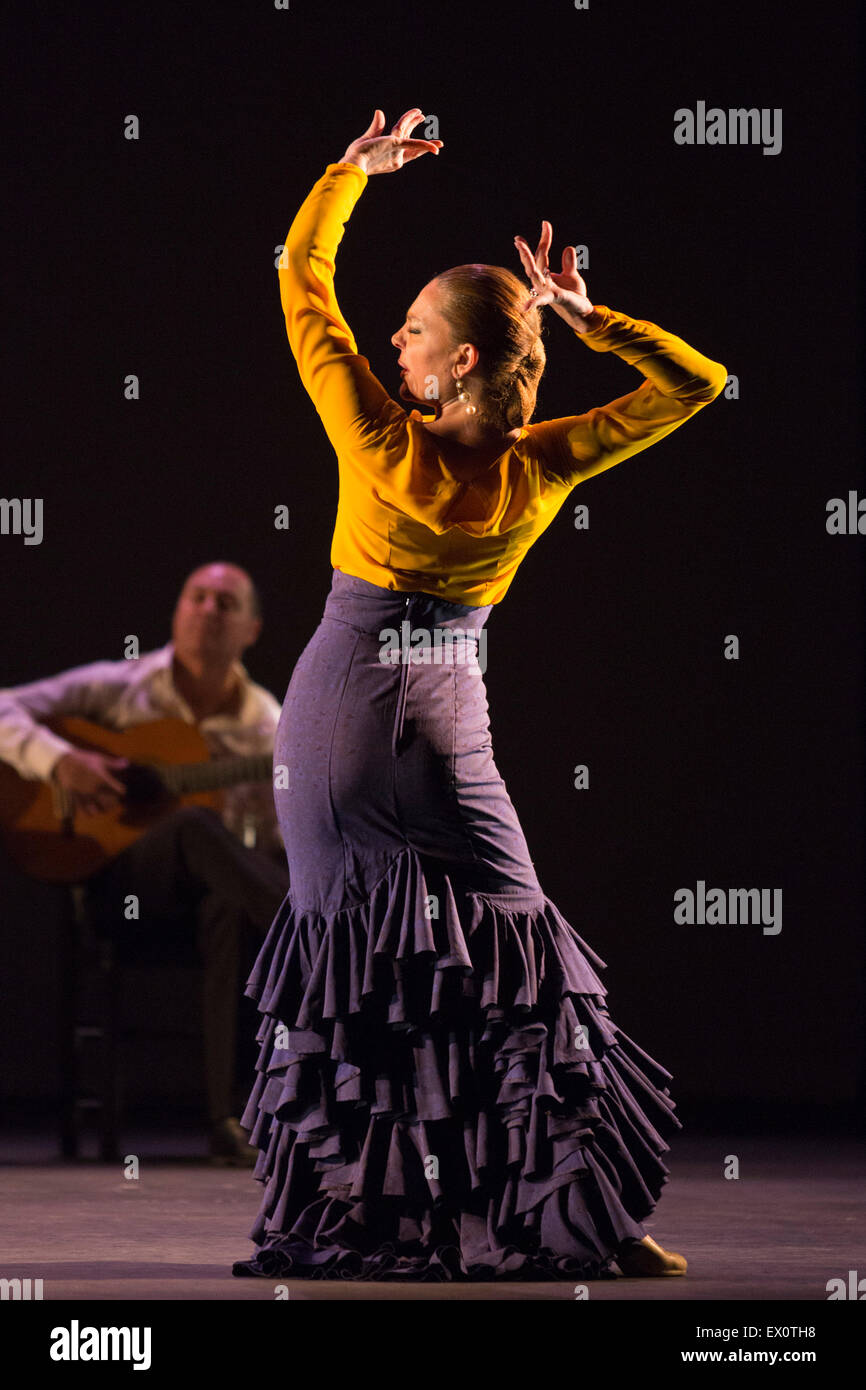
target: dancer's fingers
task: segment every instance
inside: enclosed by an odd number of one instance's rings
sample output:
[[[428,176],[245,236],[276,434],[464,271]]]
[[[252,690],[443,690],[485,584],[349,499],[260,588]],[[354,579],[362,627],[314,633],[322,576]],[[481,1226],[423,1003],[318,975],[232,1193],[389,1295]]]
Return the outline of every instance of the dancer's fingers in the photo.
[[[392,129],[392,134],[400,139],[404,139],[419,122],[424,118],[420,108],[411,108],[409,111],[405,112]]]
[[[525,270],[535,288],[539,288],[544,280],[544,272],[540,270],[525,240],[520,237],[515,237],[515,242]]]
[[[534,265],[534,261],[529,251],[528,246],[524,239],[519,236],[514,236],[514,243],[519,255],[524,268],[529,274]]]
[[[515,235],[514,240],[514,244],[520,258],[524,270],[529,273],[529,258],[528,253],[524,248],[523,239]]]
[[[414,140],[408,139],[401,142],[401,151],[405,160],[413,159],[425,153],[431,152],[438,155],[438,148],[442,145],[442,141],[434,141]]]
[[[544,270],[539,264],[537,260],[537,253],[533,254],[525,240],[521,237],[515,239],[525,269],[531,280],[543,278]]]
[[[536,263],[542,271],[546,270],[548,266],[548,257],[550,248],[552,241],[552,225],[547,221],[542,221],[542,230],[541,235],[535,255]]]
[[[374,112],[373,119],[361,138],[365,138],[375,136],[385,124],[385,119],[384,114],[378,107]]]

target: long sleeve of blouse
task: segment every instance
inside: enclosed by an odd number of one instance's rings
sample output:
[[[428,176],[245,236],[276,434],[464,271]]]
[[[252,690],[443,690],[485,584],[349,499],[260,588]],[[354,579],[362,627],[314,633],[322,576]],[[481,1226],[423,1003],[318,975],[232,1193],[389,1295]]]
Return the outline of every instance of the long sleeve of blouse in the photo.
[[[279,264],[280,291],[289,342],[304,387],[315,406],[339,463],[339,500],[331,550],[332,566],[389,589],[428,591],[454,602],[480,606],[501,601],[527,551],[550,524],[573,487],[661,440],[717,397],[728,379],[725,367],[656,325],[597,304],[592,331],[573,335],[595,352],[611,351],[642,373],[640,386],[617,399],[581,414],[528,424],[497,460],[467,483],[451,475],[425,422],[433,419],[394,400],[371,370],[339,308],[334,285],[336,252],[352,211],[367,182],[367,173],[354,164],[328,164],[294,217]]]

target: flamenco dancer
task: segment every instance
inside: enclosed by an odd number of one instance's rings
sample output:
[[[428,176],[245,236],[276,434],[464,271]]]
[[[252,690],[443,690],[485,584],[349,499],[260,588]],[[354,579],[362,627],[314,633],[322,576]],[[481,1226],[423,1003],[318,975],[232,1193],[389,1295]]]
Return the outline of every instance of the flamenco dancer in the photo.
[[[720,394],[727,370],[664,329],[591,302],[569,246],[557,274],[547,266],[553,228],[545,221],[535,255],[521,237],[514,238],[531,289],[505,268],[471,263],[444,271],[422,289],[394,337],[409,413],[386,392],[357,347],[334,296],[335,255],[347,221],[368,180],[442,148],[442,140],[412,138],[424,115],[415,107],[386,132],[383,112],[316,182],[293,221],[281,261],[280,285],[290,347],[339,462],[339,502],[331,552],[333,575],[322,619],[292,673],[276,738],[276,801],[292,880],[246,987],[263,1017],[256,1079],[242,1121],[259,1153],[254,1174],[265,1190],[251,1236],[257,1253],[233,1265],[234,1275],[411,1280],[595,1279],[684,1274],[687,1261],[654,1242],[643,1226],[668,1178],[665,1136],[681,1128],[667,1089],[671,1076],[610,1020],[596,955],[541,889],[516,812],[494,762],[479,649],[488,617],[507,592],[522,559],[578,484],[663,438]],[[594,351],[612,351],[645,374],[637,390],[583,415],[530,424],[545,360],[541,308],[548,305]]]

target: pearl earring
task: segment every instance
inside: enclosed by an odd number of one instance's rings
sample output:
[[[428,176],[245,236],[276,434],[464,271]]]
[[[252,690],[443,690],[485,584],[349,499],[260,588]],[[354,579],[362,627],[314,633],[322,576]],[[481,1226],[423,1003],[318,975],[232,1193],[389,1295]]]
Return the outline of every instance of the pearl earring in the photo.
[[[476,409],[475,405],[471,403],[471,398],[462,378],[456,378],[457,394],[458,399],[465,407],[466,413],[472,415],[476,414]]]

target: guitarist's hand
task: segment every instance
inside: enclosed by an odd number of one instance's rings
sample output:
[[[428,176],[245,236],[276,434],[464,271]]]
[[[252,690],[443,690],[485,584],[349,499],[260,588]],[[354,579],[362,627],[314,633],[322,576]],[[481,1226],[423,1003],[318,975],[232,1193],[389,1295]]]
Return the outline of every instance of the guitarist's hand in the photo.
[[[111,773],[115,770],[128,766],[128,759],[94,751],[74,750],[62,756],[54,768],[52,774],[57,783],[72,795],[76,808],[88,815],[96,814],[110,810],[125,793],[125,786]]]

